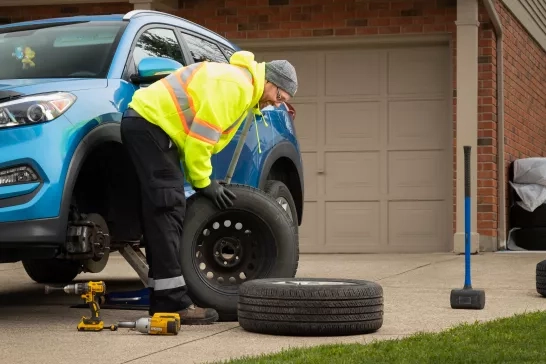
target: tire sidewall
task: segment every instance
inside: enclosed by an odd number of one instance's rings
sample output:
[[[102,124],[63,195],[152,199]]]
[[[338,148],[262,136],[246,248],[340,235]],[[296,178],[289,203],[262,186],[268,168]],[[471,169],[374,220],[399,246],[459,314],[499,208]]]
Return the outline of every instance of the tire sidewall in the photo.
[[[232,315],[237,313],[238,294],[227,294],[213,290],[203,282],[194,265],[195,255],[194,248],[205,224],[219,211],[213,203],[205,197],[199,194],[194,194],[188,200],[181,244],[181,250],[182,272],[188,288],[190,298],[199,306],[214,308],[222,315],[222,313]],[[238,196],[234,201],[234,206],[229,209],[234,209],[246,211],[259,217],[270,227],[277,245],[277,255],[267,278],[275,278],[294,277],[297,266],[299,251],[297,233],[289,217],[279,204],[264,192],[247,186],[235,185],[225,185]]]

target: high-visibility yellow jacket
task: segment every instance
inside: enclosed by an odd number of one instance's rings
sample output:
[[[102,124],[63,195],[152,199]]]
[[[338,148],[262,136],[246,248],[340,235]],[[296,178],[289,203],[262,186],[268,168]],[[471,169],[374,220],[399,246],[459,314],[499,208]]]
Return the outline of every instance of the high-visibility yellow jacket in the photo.
[[[258,103],[263,93],[265,81],[265,63],[256,62],[252,53],[247,51],[240,51],[233,54],[229,64],[206,62],[202,62],[181,68],[147,87],[136,91],[129,106],[150,122],[162,128],[171,138],[178,148],[187,181],[194,187],[203,188],[209,185],[212,172],[211,155],[220,152],[231,140],[250,110],[256,114],[260,113]]]

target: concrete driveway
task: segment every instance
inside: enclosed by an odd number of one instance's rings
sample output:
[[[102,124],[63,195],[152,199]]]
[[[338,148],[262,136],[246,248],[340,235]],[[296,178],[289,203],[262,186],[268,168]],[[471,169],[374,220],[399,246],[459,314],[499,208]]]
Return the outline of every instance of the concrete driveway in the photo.
[[[222,323],[201,327],[183,327],[177,337],[154,337],[121,329],[116,332],[85,333],[75,331],[81,315],[88,315],[88,310],[69,308],[72,304],[82,303],[78,296],[44,295],[43,286],[30,281],[20,264],[0,264],[0,326],[1,330],[0,349],[3,362],[13,364],[49,363],[94,364],[98,362],[121,363],[201,363],[276,351],[296,345],[314,345],[327,343],[368,342],[372,340],[397,338],[420,331],[438,331],[464,321],[486,320],[546,308],[546,300],[535,292],[535,268],[537,263],[546,258],[546,253],[487,253],[472,257],[473,269],[473,286],[486,289],[486,308],[479,311],[451,310],[449,303],[450,289],[462,287],[464,279],[464,257],[451,254],[366,255],[302,255],[298,277],[327,277],[365,279],[379,282],[384,287],[385,307],[384,325],[377,333],[360,336],[317,338],[300,338],[260,335],[245,332],[235,323]],[[99,274],[85,274],[78,277],[78,281],[105,280],[109,291],[142,288],[136,275],[120,255],[113,255],[106,270]],[[146,315],[146,311],[102,310],[106,325],[121,320],[133,320]]]

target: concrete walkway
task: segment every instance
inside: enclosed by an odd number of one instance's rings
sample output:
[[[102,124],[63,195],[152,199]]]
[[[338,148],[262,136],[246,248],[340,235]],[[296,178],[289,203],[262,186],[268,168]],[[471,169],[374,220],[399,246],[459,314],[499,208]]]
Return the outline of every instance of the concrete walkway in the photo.
[[[451,254],[373,255],[302,255],[298,276],[366,279],[379,282],[384,287],[385,307],[384,325],[377,333],[359,336],[319,338],[300,338],[260,335],[245,332],[235,323],[222,323],[201,327],[183,327],[177,337],[152,337],[122,329],[116,332],[82,333],[76,331],[77,322],[82,315],[88,315],[88,310],[70,309],[69,305],[81,302],[79,297],[63,295],[44,295],[43,286],[32,282],[19,264],[0,264],[0,351],[3,362],[12,364],[53,363],[97,364],[97,362],[142,364],[147,363],[202,363],[277,351],[282,348],[329,343],[367,342],[401,337],[420,331],[438,331],[459,323],[493,319],[527,311],[546,309],[546,299],[537,294],[535,288],[535,268],[537,263],[546,258],[546,253],[487,253],[472,257],[473,269],[472,279],[474,287],[486,289],[486,308],[480,311],[452,310],[449,304],[450,289],[462,287],[464,279],[464,257]],[[97,275],[83,274],[77,280],[105,280],[109,291],[121,289],[137,289],[141,287],[137,276],[120,256],[114,255],[106,270]],[[142,311],[103,310],[102,315],[106,324],[121,320],[133,320],[148,313]]]

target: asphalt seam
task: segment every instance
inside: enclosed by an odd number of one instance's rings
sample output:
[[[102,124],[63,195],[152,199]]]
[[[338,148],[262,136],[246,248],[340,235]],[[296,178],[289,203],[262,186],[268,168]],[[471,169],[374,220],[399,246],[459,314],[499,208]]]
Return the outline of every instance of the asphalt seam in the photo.
[[[448,259],[436,262],[429,263],[419,266],[409,269],[405,271],[401,272],[385,277],[377,279],[376,282],[394,277],[396,277],[422,268],[430,266],[434,264],[442,263],[454,260],[460,258],[458,257],[454,257]]]
[[[127,361],[122,362],[119,364],[123,364],[136,361],[137,360],[157,354],[168,350],[186,345],[195,342],[215,336],[235,329],[239,327],[240,326],[237,326],[217,332],[216,333],[201,337],[185,342],[169,347],[150,353],[131,359]]]

